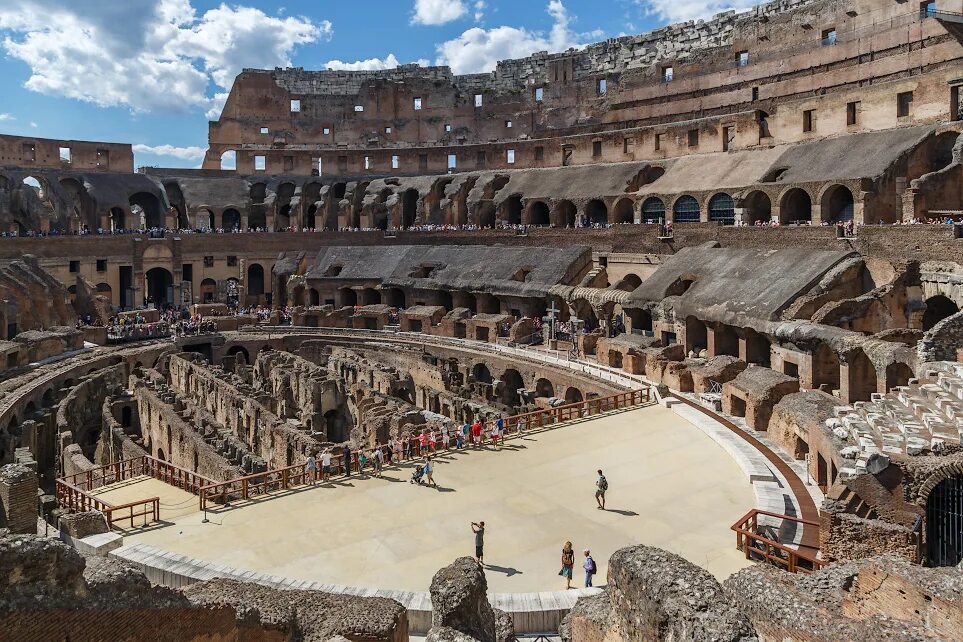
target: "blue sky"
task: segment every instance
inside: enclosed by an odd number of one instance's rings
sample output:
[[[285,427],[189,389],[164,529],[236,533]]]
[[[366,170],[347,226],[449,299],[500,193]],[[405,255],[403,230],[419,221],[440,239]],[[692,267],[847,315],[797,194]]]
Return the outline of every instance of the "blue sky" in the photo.
[[[523,56],[538,50],[557,51],[623,34],[643,32],[671,22],[709,16],[727,8],[748,8],[752,0],[297,0],[218,2],[201,0],[0,0],[0,78],[4,79],[0,102],[0,133],[69,139],[134,143],[137,165],[198,167],[206,144],[208,117],[215,119],[233,78],[242,67],[302,66],[309,69],[340,68],[386,68],[400,63],[449,64],[457,74],[492,70],[495,60]]]

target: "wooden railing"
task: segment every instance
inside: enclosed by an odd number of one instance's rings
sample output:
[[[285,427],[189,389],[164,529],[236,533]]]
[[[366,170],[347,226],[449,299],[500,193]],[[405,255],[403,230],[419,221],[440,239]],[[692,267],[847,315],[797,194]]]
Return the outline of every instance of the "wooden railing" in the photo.
[[[517,436],[525,431],[652,402],[650,388],[643,388],[512,416],[505,419],[504,433],[500,439],[508,439]],[[222,482],[211,482],[198,489],[200,510],[207,510],[210,503],[221,505],[234,501],[248,500],[273,491],[285,490],[310,482],[310,474],[305,464],[298,464],[287,467],[249,475]],[[422,446],[419,436],[412,436],[404,445],[400,453],[396,453],[391,445],[377,445],[373,448],[382,450],[385,462],[399,462],[419,458],[424,455],[451,450],[455,440]],[[345,475],[361,469],[359,452],[352,451],[347,461],[342,452],[334,452],[331,456],[331,466],[338,474]],[[465,446],[474,443],[471,439]]]
[[[763,559],[790,572],[810,573],[823,567],[826,563],[811,554],[794,549],[759,532],[759,516],[765,516],[818,528],[819,524],[814,521],[756,509],[752,509],[731,527],[736,533],[737,548],[745,553],[746,559]]]
[[[112,484],[142,476],[152,477],[191,493],[199,494],[201,488],[214,482],[210,479],[151,456],[144,456],[123,460],[57,479],[56,488],[58,503],[67,512],[100,511],[105,515],[109,528],[113,528],[115,522],[129,520],[132,528],[136,518],[141,517],[146,524],[160,519],[160,497],[152,497],[118,505],[93,495],[92,491]]]

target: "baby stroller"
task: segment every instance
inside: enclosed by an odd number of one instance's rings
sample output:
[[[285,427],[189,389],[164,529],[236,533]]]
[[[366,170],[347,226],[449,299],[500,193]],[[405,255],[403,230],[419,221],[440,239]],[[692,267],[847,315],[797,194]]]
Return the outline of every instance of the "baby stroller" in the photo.
[[[422,478],[425,474],[425,470],[423,465],[417,465],[414,470],[411,478],[410,483],[416,483],[420,485],[422,482]]]

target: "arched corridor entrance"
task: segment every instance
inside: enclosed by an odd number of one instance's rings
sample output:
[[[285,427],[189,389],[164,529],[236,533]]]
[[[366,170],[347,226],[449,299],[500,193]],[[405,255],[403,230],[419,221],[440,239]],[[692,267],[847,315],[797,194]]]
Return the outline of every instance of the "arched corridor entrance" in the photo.
[[[771,220],[772,210],[771,199],[765,192],[759,191],[755,191],[747,195],[743,200],[743,206],[745,214],[745,218],[750,224],[754,224],[758,222],[767,222]]]
[[[629,224],[634,222],[634,210],[633,203],[629,198],[624,198],[619,200],[614,209],[614,218],[613,222],[617,224]]]
[[[926,308],[923,317],[923,330],[926,331],[931,329],[940,321],[959,312],[959,308],[955,302],[943,295],[936,295],[926,300]]]
[[[247,293],[252,296],[260,296],[264,294],[264,269],[259,263],[253,263],[249,265],[247,273]]]
[[[406,230],[415,224],[417,216],[417,209],[419,194],[417,190],[413,189],[407,189],[404,193],[402,200],[402,216],[401,227]]]
[[[499,399],[504,405],[513,410],[517,408],[521,403],[521,399],[518,390],[524,388],[524,383],[521,375],[516,369],[508,369],[502,375],[502,388]]]
[[[514,195],[509,197],[503,206],[503,214],[502,219],[506,224],[513,225],[517,225],[521,224],[522,211],[523,209],[521,197],[517,195]]]
[[[557,203],[556,208],[556,226],[570,228],[575,227],[576,224],[577,210],[574,204],[570,201],[566,200],[562,200]]]
[[[840,185],[834,185],[827,190],[823,195],[821,205],[821,212],[822,220],[834,223],[852,221],[854,216],[854,198],[852,193],[847,187]]]
[[[172,285],[173,287],[173,277],[170,271],[164,268],[156,267],[147,271],[145,275],[146,286],[145,303],[151,303],[160,308],[172,302],[173,298]]]
[[[529,223],[534,226],[548,226],[550,223],[550,211],[548,205],[541,201],[536,201],[530,206]]]
[[[805,190],[799,188],[795,188],[788,191],[783,197],[780,208],[780,222],[785,224],[803,222],[810,222],[812,218],[812,201],[809,195]]]
[[[608,211],[606,206],[603,201],[597,199],[593,199],[586,204],[585,213],[587,221],[590,225],[603,225],[608,223]]]

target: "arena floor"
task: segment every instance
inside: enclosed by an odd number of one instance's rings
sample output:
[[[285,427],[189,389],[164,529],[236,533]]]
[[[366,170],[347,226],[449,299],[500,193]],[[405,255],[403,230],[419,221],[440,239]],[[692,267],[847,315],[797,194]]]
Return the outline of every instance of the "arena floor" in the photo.
[[[474,553],[470,522],[484,520],[487,526],[485,556],[490,589],[499,592],[558,591],[566,586],[559,574],[562,543],[571,539],[577,551],[590,547],[599,567],[596,585],[604,584],[607,558],[619,547],[640,542],[676,552],[722,578],[747,565],[728,527],[754,505],[750,483],[729,456],[703,433],[670,410],[653,406],[579,422],[511,441],[502,451],[480,450],[440,457],[435,475],[439,490],[410,484],[411,467],[386,470],[383,479],[355,477],[209,513],[207,525],[199,512],[177,515],[191,496],[174,489],[166,490],[161,503],[171,508],[162,517],[173,524],[127,533],[125,540],[142,542],[196,558],[243,569],[326,583],[420,591],[427,590],[434,572],[457,557]],[[157,493],[158,482],[151,480],[108,491],[104,496],[118,502]],[[602,467],[610,483],[606,512],[598,510],[594,497],[595,469]],[[582,582],[578,554],[575,585]]]

